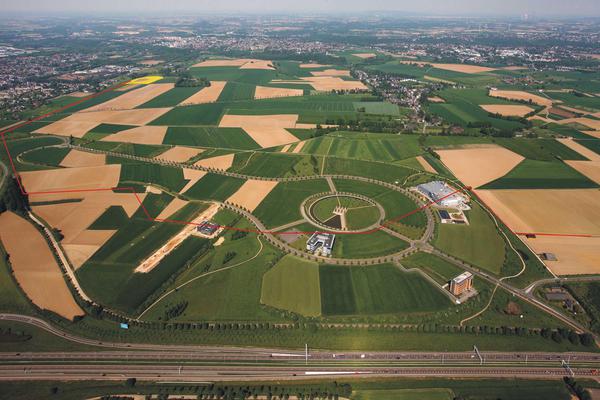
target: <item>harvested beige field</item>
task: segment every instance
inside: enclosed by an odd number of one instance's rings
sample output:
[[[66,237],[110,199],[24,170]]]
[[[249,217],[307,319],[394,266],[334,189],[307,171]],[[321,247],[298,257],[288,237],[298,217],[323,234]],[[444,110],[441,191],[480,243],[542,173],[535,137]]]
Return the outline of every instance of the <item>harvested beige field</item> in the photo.
[[[352,55],[359,58],[366,59],[373,58],[377,56],[375,53],[356,53],[352,54]]]
[[[347,70],[328,69],[321,71],[313,71],[310,73],[314,76],[340,76],[351,77],[350,72],[351,71]]]
[[[140,84],[129,84],[122,86],[115,89],[113,90],[117,92],[122,92],[126,91],[133,90],[143,85]]]
[[[433,96],[428,98],[428,101],[434,103],[445,103],[445,100],[442,98],[437,96]]]
[[[182,243],[186,239],[193,234],[196,229],[197,225],[206,220],[210,220],[215,215],[219,209],[219,204],[213,204],[196,217],[191,223],[184,226],[182,230],[173,237],[159,249],[140,264],[134,271],[138,273],[146,273],[152,271],[160,262],[163,259]]]
[[[130,218],[139,207],[139,202],[133,194],[125,192],[114,193],[110,190],[100,192],[84,192],[61,195],[62,199],[81,198],[81,202],[75,202],[33,206],[33,211],[47,222],[51,226],[59,229],[64,237],[61,243],[70,261],[77,270],[94,253],[116,232],[112,230],[88,230],[89,226],[95,221],[111,206],[120,206]],[[145,198],[146,194],[137,194],[141,202]],[[38,200],[37,196],[33,199]]]
[[[571,275],[594,274],[600,273],[600,237],[558,237],[538,236],[534,239],[524,239],[529,246],[538,254],[543,253],[552,253],[557,257],[557,261],[544,261],[548,268],[556,275]]]
[[[249,59],[222,59],[220,60],[207,60],[196,64],[192,67],[238,67],[241,69],[265,69],[272,70],[276,69],[272,65],[272,61],[267,60]]]
[[[252,212],[275,187],[279,183],[275,181],[247,180],[236,192],[227,199],[227,202],[231,203],[248,210]]]
[[[326,65],[315,63],[304,63],[299,65],[300,68],[316,68],[327,67],[331,65]]]
[[[15,278],[29,299],[40,308],[52,311],[70,320],[79,315],[84,315],[84,311],[79,306],[74,299],[64,279],[63,274],[52,253],[46,241],[38,230],[26,220],[11,212],[5,212],[0,215],[0,240],[10,256],[10,260]]]
[[[208,168],[213,168],[221,170],[226,170],[232,166],[234,158],[234,154],[229,154],[220,156],[208,158],[200,160],[193,165]]]
[[[577,114],[586,115],[590,112],[582,109],[566,106],[562,105],[558,107],[560,108],[570,112]]]
[[[168,128],[167,126],[140,126],[112,134],[101,139],[101,141],[119,142],[128,143],[158,145],[162,144]]]
[[[495,68],[486,67],[475,65],[462,64],[442,63],[436,63],[413,61],[398,61],[403,64],[417,65],[420,67],[424,67],[430,65],[438,69],[446,70],[450,71],[463,73],[468,74],[474,74],[486,72],[490,72],[495,70]]]
[[[168,218],[185,206],[188,202],[184,200],[178,198],[174,198],[161,212],[156,218],[156,219],[161,220],[167,219]]]
[[[341,79],[340,77],[324,76],[315,76],[311,77],[301,77],[300,80],[272,80],[271,83],[278,84],[278,83],[293,84],[310,84],[315,90],[320,91],[345,90],[366,90],[368,89],[362,82],[353,80],[349,81]]]
[[[429,81],[436,82],[444,83],[452,85],[456,84],[456,82],[449,80],[433,77],[428,75],[424,75],[424,79]]]
[[[437,171],[421,156],[417,156],[416,158],[419,163],[423,168],[426,172],[437,174]]]
[[[232,115],[228,114],[223,116],[218,127],[237,127],[241,128],[257,143],[263,148],[282,145],[299,141],[296,137],[287,131],[285,128],[295,128],[298,115],[294,114],[262,115]]]
[[[454,175],[465,184],[474,188],[478,187],[501,177],[505,175],[520,163],[524,158],[520,155],[500,146],[490,145],[485,147],[443,150],[435,150],[440,155],[441,160]]]
[[[159,60],[152,59],[148,60],[144,60],[140,62],[140,64],[148,66],[154,66],[160,64],[164,62],[164,60]]]
[[[284,146],[280,151],[281,152],[288,152],[289,148],[290,150],[291,144],[288,144]]]
[[[81,98],[86,97],[92,94],[88,92],[84,92],[78,91],[80,92],[73,92],[68,94],[68,96],[73,97]]]
[[[306,140],[298,143],[292,151],[292,153],[299,153],[307,142],[307,140]]]
[[[565,161],[567,164],[596,183],[600,184],[600,161]]]
[[[89,108],[84,111],[88,112],[114,110],[129,110],[137,107],[174,88],[174,83],[166,83],[164,84],[152,84],[144,85],[134,90],[129,91],[126,93],[108,101]]]
[[[187,184],[180,190],[180,194],[184,193],[202,178],[207,173],[204,171],[187,168],[183,168],[184,179],[188,180]]]
[[[557,139],[559,142],[575,151],[585,157],[591,161],[600,161],[600,155],[584,146],[576,142],[573,139],[569,138],[567,139]]]
[[[127,125],[145,125],[161,116],[172,109],[170,108],[149,108],[145,109],[122,110],[110,111],[105,111],[89,112],[86,110],[75,113],[59,121],[53,123],[43,128],[48,129],[54,125],[65,122],[83,122],[90,123],[95,122],[97,125],[101,123]]]
[[[301,96],[304,94],[304,90],[302,89],[278,88],[274,87],[256,86],[254,97],[256,99],[264,99],[271,98],[288,97]]]
[[[211,81],[211,86],[202,89],[182,102],[181,101],[180,105],[189,105],[211,103],[217,101],[221,93],[227,82],[225,81]]]
[[[474,65],[458,64],[433,63],[432,65],[436,68],[440,69],[469,74],[474,74],[493,71],[496,69],[492,68]]]
[[[600,235],[600,191],[595,189],[545,189],[541,190],[476,190],[477,195],[502,219],[505,224],[515,232],[528,233]]]
[[[567,124],[574,123],[578,124],[583,125],[593,130],[600,131],[600,120],[593,119],[584,117],[579,117],[581,118],[575,118],[565,119],[558,121],[554,121],[562,125]]]
[[[530,107],[523,105],[496,105],[480,105],[481,108],[490,113],[494,114],[498,114],[504,116],[510,116],[523,117],[528,114],[534,111],[534,109]]]
[[[525,70],[529,68],[528,67],[522,66],[506,66],[508,67],[503,67],[500,69],[511,71]]]
[[[543,106],[552,106],[553,103],[552,100],[547,98],[523,91],[496,90],[490,90],[489,96],[494,97],[502,98],[510,100],[527,101]]]
[[[64,136],[72,136],[78,138],[83,137],[87,132],[96,127],[99,123],[95,121],[76,121],[60,120],[40,128],[33,132],[35,133],[44,134],[48,134]]]
[[[74,189],[95,189],[116,187],[119,181],[121,168],[120,164],[111,164],[113,165],[73,168],[63,168],[39,171],[26,171],[19,174],[26,189],[31,195],[36,196],[35,192],[41,192]],[[34,197],[32,201],[44,201]],[[81,198],[83,194],[79,193],[76,198]]]
[[[71,150],[59,165],[63,167],[71,168],[80,167],[87,167],[101,166],[106,164],[106,155],[104,154],[91,153],[83,151],[75,150]]]
[[[186,161],[191,158],[196,156],[204,151],[203,149],[193,148],[181,146],[175,146],[156,157],[163,160],[181,163]]]

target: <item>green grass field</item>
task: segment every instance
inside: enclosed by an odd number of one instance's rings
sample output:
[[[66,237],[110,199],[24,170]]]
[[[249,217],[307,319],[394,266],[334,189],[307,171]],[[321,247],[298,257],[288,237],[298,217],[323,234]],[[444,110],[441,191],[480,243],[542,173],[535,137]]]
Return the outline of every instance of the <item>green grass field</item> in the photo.
[[[122,164],[119,186],[127,186],[128,183],[144,183],[155,184],[173,191],[177,192],[183,188],[188,181],[184,179],[182,169],[163,165],[137,162],[139,163],[126,163]]]
[[[176,107],[150,123],[150,125],[184,126],[205,125],[217,125],[223,115],[225,104],[223,103],[209,103],[207,104],[193,105]]]
[[[291,311],[305,316],[314,317],[321,315],[321,294],[319,275],[319,267],[316,263],[304,260],[300,258],[289,255],[287,255],[264,274],[262,282],[261,295],[261,303],[277,308]]]
[[[21,158],[22,160],[29,163],[39,164],[51,166],[58,166],[70,151],[70,149],[66,148],[61,148],[53,147],[51,148],[39,149],[31,151],[25,154]]]
[[[334,215],[333,212],[336,207],[340,206],[347,209],[345,216],[348,230],[354,230],[363,229],[377,223],[380,217],[379,211],[375,205],[363,200],[350,197],[339,196],[326,198],[316,201],[311,207],[311,213],[318,221],[324,223]]]
[[[277,185],[252,213],[257,217],[269,228],[280,226],[301,219],[300,204],[307,198],[313,194],[327,192],[329,188],[325,180],[321,179],[316,179],[307,181],[291,182],[282,182]]]
[[[174,88],[160,95],[145,103],[137,108],[151,108],[174,107],[196,93],[202,89],[202,87],[174,87]]]
[[[454,400],[455,398],[452,391],[448,389],[440,389],[437,388],[433,389],[413,389],[379,390],[361,390],[353,392],[351,399],[354,400]]]
[[[445,252],[491,272],[495,274],[500,274],[505,258],[505,244],[503,239],[489,216],[480,206],[471,201],[472,210],[465,212],[470,225],[445,224],[439,224],[437,236],[434,241],[434,245],[441,250]]]
[[[88,227],[88,229],[93,230],[104,230],[119,229],[127,223],[129,219],[125,211],[122,206],[110,206],[101,216]]]
[[[401,183],[410,175],[417,171],[402,166],[398,166],[386,163],[374,162],[333,157],[325,157],[324,174],[338,174],[365,177],[391,183],[397,182]]]
[[[423,270],[426,273],[439,284],[443,285],[449,282],[453,278],[464,272],[462,269],[434,255],[421,252],[411,254],[411,255],[401,260],[401,264],[407,269],[411,269],[414,268]]]
[[[230,101],[249,100],[254,99],[255,85],[247,83],[237,82],[228,82],[223,89],[217,101]]]
[[[261,148],[255,141],[240,128],[195,127],[169,127],[165,136],[163,143],[171,145],[182,145],[202,147],[228,148],[246,150]]]
[[[524,160],[506,175],[482,186],[482,189],[564,189],[587,188],[595,188],[599,185],[592,181],[588,178],[566,164],[558,161],[551,162],[547,161]]]
[[[408,247],[408,243],[400,239],[378,230],[365,234],[341,234],[337,235],[333,252],[333,257],[354,258],[365,258],[382,255],[392,254],[400,251]]]
[[[582,145],[593,151],[598,154],[600,154],[600,139],[593,139],[589,140],[576,140],[577,143]]]
[[[208,199],[224,201],[239,189],[245,181],[241,179],[208,173],[183,194],[193,199]]]
[[[447,297],[441,293],[422,277],[416,274],[404,273],[394,266],[386,264],[376,266],[356,267],[334,266],[326,265],[320,267],[321,297],[323,315],[386,314],[437,311],[447,308],[451,303]]]
[[[553,139],[549,139],[501,138],[496,138],[492,141],[530,160],[549,161],[554,161],[558,158],[565,160],[586,160],[585,157],[557,141]]]

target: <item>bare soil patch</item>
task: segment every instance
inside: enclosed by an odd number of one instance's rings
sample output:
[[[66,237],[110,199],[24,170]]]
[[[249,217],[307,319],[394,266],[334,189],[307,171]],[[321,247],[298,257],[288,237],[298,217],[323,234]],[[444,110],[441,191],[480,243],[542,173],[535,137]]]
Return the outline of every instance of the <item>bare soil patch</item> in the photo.
[[[339,77],[325,76],[315,76],[311,77],[301,77],[300,80],[292,80],[288,81],[282,80],[274,80],[270,82],[275,84],[279,83],[296,84],[309,84],[316,90],[321,91],[344,90],[366,90],[368,89],[362,82],[353,80],[344,80]]]
[[[600,131],[581,131],[584,133],[588,135],[593,137],[598,138],[600,139]]]
[[[428,101],[434,103],[445,103],[445,100],[442,98],[437,96],[433,96],[428,98]]]
[[[550,114],[552,114],[565,118],[576,118],[577,116],[578,115],[565,109],[561,107],[553,107],[547,110]]]
[[[486,72],[490,72],[495,70],[495,68],[486,67],[474,65],[460,64],[453,64],[435,63],[432,64],[435,68],[457,72],[469,74],[474,74]]]
[[[174,198],[161,212],[156,218],[159,220],[163,220],[168,218],[176,212],[178,211],[185,206],[188,202],[184,200],[178,198]]]
[[[61,162],[59,166],[71,168],[78,167],[86,167],[101,166],[106,164],[106,154],[99,154],[76,150],[71,150]]]
[[[440,155],[442,161],[451,171],[454,175],[467,185],[475,188],[492,181],[505,175],[522,161],[523,157],[511,151],[500,146],[491,145],[483,148],[468,148],[462,149],[440,150],[435,151]]]
[[[156,158],[179,163],[187,161],[191,158],[196,156],[204,151],[203,149],[193,148],[181,146],[175,146],[170,149],[166,151],[158,156]]]
[[[255,90],[254,98],[257,99],[276,98],[281,97],[285,97],[302,96],[304,93],[303,89],[278,88],[274,87],[257,86]]]
[[[222,170],[226,170],[231,167],[234,159],[234,154],[228,154],[220,156],[208,158],[200,160],[193,165],[197,166],[201,166],[207,168],[213,168]]]
[[[238,67],[241,69],[265,69],[272,70],[276,69],[272,65],[272,61],[267,60],[249,59],[222,59],[220,60],[207,60],[196,64],[192,67]]]
[[[227,199],[227,202],[237,205],[252,212],[274,188],[278,182],[274,181],[251,180],[247,180],[236,192]]]
[[[306,141],[302,141],[298,143],[297,143],[296,147],[292,150],[292,153],[299,153],[302,149],[306,143],[308,141],[304,140]]]
[[[97,126],[99,123],[130,125],[145,125],[161,116],[172,109],[170,108],[150,108],[146,109],[121,110],[111,111],[105,111],[89,112],[86,110],[75,113],[59,121],[44,127],[50,129],[53,125],[65,122],[85,122],[90,123],[95,122]]]
[[[600,191],[593,189],[546,189],[542,190],[476,190],[477,195],[499,216],[505,224],[515,232],[530,233],[600,235]]]
[[[25,219],[11,212],[6,212],[0,215],[0,238],[5,248],[10,255],[10,260],[15,278],[28,297],[40,308],[52,311],[70,320],[79,315],[83,315],[84,311],[76,303],[64,279],[63,274],[52,253],[41,233]]]
[[[552,100],[544,97],[523,91],[496,90],[490,90],[489,94],[491,97],[495,97],[504,98],[509,100],[526,101],[530,101],[536,104],[549,107],[553,104]]]
[[[215,102],[219,97],[221,93],[227,82],[225,81],[211,81],[211,86],[202,89],[179,104],[181,105],[185,105],[202,104]]]
[[[288,152],[289,148],[290,150],[291,144],[288,144],[284,146],[280,151],[281,152]]]
[[[174,88],[174,83],[165,83],[163,84],[152,84],[144,85],[134,90],[132,90],[122,95],[92,107],[86,109],[87,112],[100,111],[115,110],[132,109],[143,104],[168,91]]]
[[[148,66],[154,66],[160,64],[164,62],[164,60],[160,60],[150,59],[151,60],[146,60],[140,61],[140,64]]]
[[[510,116],[523,117],[528,114],[535,110],[530,107],[523,105],[481,105],[479,106],[489,113],[498,114],[504,116]]]
[[[143,144],[158,145],[162,144],[168,128],[167,126],[141,126],[134,128],[128,129],[102,138],[101,141],[119,142],[130,143]]]
[[[31,171],[19,173],[26,189],[33,197],[36,192],[57,191],[72,189],[103,189],[115,187],[118,185],[121,167],[118,163],[113,165],[73,168],[66,168],[38,171]],[[32,201],[43,201],[35,197]],[[81,198],[82,194],[80,193],[77,198]]]
[[[424,169],[427,172],[437,174],[437,171],[421,156],[417,156],[416,158],[419,163]]]
[[[298,115],[294,114],[262,115],[231,115],[229,114],[222,117],[219,127],[241,127],[257,143],[262,147],[270,147],[282,145],[298,141],[296,137],[287,131],[285,128],[295,128]]]
[[[580,118],[576,118],[564,119],[556,122],[562,125],[565,124],[574,123],[586,126],[593,130],[600,131],[600,120],[593,119],[584,117],[578,117]]]
[[[315,63],[304,63],[299,65],[300,68],[316,68],[327,67],[331,65],[326,65]]]

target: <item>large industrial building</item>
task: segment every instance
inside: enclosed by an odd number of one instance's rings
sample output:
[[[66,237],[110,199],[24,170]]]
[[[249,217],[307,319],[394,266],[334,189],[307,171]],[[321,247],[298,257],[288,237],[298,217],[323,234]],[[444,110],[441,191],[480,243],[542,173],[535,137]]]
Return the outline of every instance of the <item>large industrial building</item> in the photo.
[[[462,210],[469,210],[470,208],[467,203],[468,202],[468,198],[455,190],[455,189],[449,186],[444,181],[433,181],[427,183],[421,184],[416,187],[418,191],[432,201],[442,207],[452,208]]]
[[[335,234],[315,232],[308,240],[306,246],[307,250],[313,253],[320,252],[324,256],[330,256],[334,245],[335,239]]]

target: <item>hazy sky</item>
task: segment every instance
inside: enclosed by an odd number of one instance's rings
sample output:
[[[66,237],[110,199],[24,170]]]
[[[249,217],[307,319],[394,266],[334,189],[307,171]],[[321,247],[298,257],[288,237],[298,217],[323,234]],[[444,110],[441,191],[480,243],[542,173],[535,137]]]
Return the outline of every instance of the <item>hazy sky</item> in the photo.
[[[526,13],[541,16],[545,15],[568,16],[600,16],[600,0],[390,0],[219,0],[76,0],[0,0],[0,14],[4,12],[24,12],[36,14],[53,13],[128,13],[167,13],[171,14],[183,12],[203,13],[226,12],[254,13],[311,12],[354,12],[386,10],[411,13],[443,15],[518,15]]]

